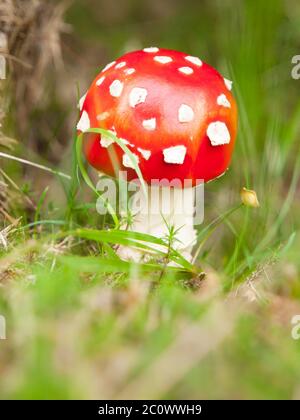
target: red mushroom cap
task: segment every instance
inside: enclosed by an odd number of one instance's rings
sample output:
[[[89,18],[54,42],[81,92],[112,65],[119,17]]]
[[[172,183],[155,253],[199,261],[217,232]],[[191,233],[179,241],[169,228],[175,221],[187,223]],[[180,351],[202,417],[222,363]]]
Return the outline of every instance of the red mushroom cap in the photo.
[[[176,51],[152,47],[126,54],[104,68],[94,81],[86,94],[80,101],[81,114],[77,129],[83,132],[90,128],[100,128],[111,130],[118,138],[123,139],[124,143],[134,155],[146,182],[150,183],[154,179],[158,180],[191,179],[194,185],[199,180],[209,181],[223,174],[229,166],[237,132],[237,109],[235,100],[231,93],[231,82],[223,77],[212,67],[195,57]],[[88,162],[98,170],[110,175],[115,175],[110,150],[113,146],[120,170],[127,171],[129,181],[137,177],[131,161],[121,148],[108,137],[87,133],[84,138],[84,149]]]

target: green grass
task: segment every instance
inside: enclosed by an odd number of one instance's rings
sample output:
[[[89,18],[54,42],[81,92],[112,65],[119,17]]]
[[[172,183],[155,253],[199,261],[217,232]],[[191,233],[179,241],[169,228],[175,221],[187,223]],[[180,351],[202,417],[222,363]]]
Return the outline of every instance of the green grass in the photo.
[[[299,95],[300,82],[291,78],[291,57],[299,53],[300,10],[296,1],[266,0],[190,1],[177,2],[172,13],[147,12],[138,2],[128,2],[128,11],[114,22],[110,14],[98,16],[77,0],[67,16],[86,46],[105,46],[108,61],[121,53],[127,41],[138,41],[144,46],[156,44],[193,53],[218,68],[225,76],[234,80],[234,92],[239,106],[239,132],[231,169],[224,177],[205,187],[205,221],[199,228],[194,264],[189,263],[165,242],[153,237],[120,230],[121,218],[115,211],[105,217],[98,215],[96,209],[95,177],[80,158],[80,142],[75,142],[71,156],[62,168],[72,179],[61,177],[57,166],[40,188],[34,181],[45,176],[42,168],[31,168],[29,185],[21,178],[25,163],[11,161],[0,156],[1,167],[11,192],[9,214],[16,222],[5,219],[0,227],[8,247],[0,246],[0,313],[7,319],[7,341],[0,341],[0,398],[257,398],[285,399],[300,398],[299,375],[300,342],[291,338],[291,318],[300,312],[299,253],[300,100]],[[141,264],[121,261],[115,251],[119,244],[143,246],[146,251],[158,244],[165,246],[166,253],[159,253],[149,262]],[[243,186],[256,190],[261,206],[257,209],[241,206],[239,192]],[[26,147],[19,144],[19,157],[32,157]],[[166,255],[178,266],[166,268]],[[52,167],[41,155],[39,163]],[[9,123],[6,131],[18,133]],[[34,128],[39,122],[33,118],[31,123]],[[97,69],[92,68],[91,78]]]

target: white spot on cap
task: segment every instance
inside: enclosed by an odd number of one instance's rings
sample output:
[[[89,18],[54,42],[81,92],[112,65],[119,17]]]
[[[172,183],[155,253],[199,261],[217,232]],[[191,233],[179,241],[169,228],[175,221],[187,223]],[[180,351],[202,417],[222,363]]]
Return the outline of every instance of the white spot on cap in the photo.
[[[185,146],[181,145],[180,146],[176,146],[168,148],[163,150],[164,160],[166,163],[177,164],[183,164],[184,160],[185,160],[186,152],[187,150]]]
[[[207,130],[207,135],[209,138],[212,145],[215,146],[227,144],[231,143],[230,142],[230,134],[228,129],[225,123],[224,122],[216,121],[217,122],[210,123]]]
[[[123,90],[123,83],[118,80],[114,80],[110,86],[109,88],[110,92],[110,94],[114,97],[120,97],[121,94]]]
[[[165,56],[155,56],[154,59],[154,61],[158,62],[162,64],[166,64],[171,62],[173,61],[171,57]]]
[[[149,159],[151,155],[151,151],[140,148],[136,149],[139,151],[146,161],[147,160]]]
[[[182,73],[187,74],[185,75],[189,75],[193,73],[194,72],[192,68],[190,67],[180,67],[178,70]]]
[[[189,106],[185,104],[182,104],[179,109],[178,112],[178,118],[179,122],[183,123],[192,121],[194,118],[194,113],[193,109]]]
[[[129,96],[129,102],[131,107],[135,107],[137,105],[141,103],[144,103],[146,99],[148,93],[146,89],[144,88],[133,88],[130,93]]]
[[[79,101],[78,106],[80,110],[81,111],[83,107],[85,99],[86,99],[87,93],[81,97]]]
[[[117,61],[114,61],[108,64],[103,68],[102,72],[104,72],[113,66],[116,62]]]
[[[125,69],[124,72],[126,75],[130,75],[134,73],[136,70],[133,68],[127,68],[129,69]]]
[[[198,66],[202,66],[203,63],[202,62],[200,58],[193,56],[186,56],[185,59],[186,60]]]
[[[130,155],[124,154],[123,157],[122,162],[123,160],[123,164],[125,167],[135,169],[131,157],[128,156]],[[139,158],[136,154],[132,154],[134,160],[137,165],[139,162]]]
[[[108,147],[115,142],[115,140],[108,136],[104,134],[101,135],[100,143],[102,147],[106,148]],[[108,130],[110,133],[115,134],[115,132],[111,130]]]
[[[83,132],[85,132],[90,129],[90,120],[87,112],[85,111],[83,111],[80,119],[77,125],[77,129]]]
[[[152,119],[144,120],[142,123],[143,127],[147,130],[151,131],[155,130],[156,126],[156,118],[150,118]]]
[[[136,147],[127,140],[123,138],[119,138],[119,140],[120,140],[127,146],[128,145],[132,147]]]
[[[116,69],[120,69],[126,66],[126,62],[125,61],[118,63],[115,67]]]
[[[227,89],[231,91],[232,89],[233,82],[231,80],[224,78],[224,82],[227,88]]]
[[[218,105],[230,108],[231,106],[231,105],[225,94],[220,94],[222,95],[219,95],[217,99],[217,103]]]
[[[144,48],[143,51],[149,53],[155,53],[159,51],[159,48],[155,47],[151,47],[147,48]]]
[[[102,121],[109,117],[109,115],[110,115],[108,111],[106,111],[102,113],[97,115],[96,119],[99,121]]]
[[[96,81],[96,85],[99,86],[102,84],[105,79],[105,77],[103,76],[101,77]]]

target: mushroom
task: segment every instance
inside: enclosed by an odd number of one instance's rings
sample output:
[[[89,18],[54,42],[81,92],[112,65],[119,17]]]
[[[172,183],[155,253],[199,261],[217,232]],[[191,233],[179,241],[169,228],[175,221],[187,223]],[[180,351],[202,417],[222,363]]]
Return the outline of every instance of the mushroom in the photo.
[[[235,100],[231,92],[232,82],[224,78],[212,67],[196,57],[176,51],[153,47],[142,50],[128,53],[106,66],[96,78],[86,94],[80,102],[80,119],[77,125],[79,131],[84,132],[91,128],[100,128],[109,130],[122,140],[133,155],[129,156],[111,137],[87,132],[84,138],[84,152],[89,163],[98,170],[115,177],[115,163],[111,160],[112,151],[121,171],[126,171],[128,181],[138,178],[132,156],[138,165],[148,188],[148,200],[140,193],[139,198],[143,210],[136,214],[130,230],[147,233],[162,238],[168,234],[168,225],[173,227],[176,232],[176,241],[173,246],[189,258],[196,239],[196,232],[193,223],[196,186],[219,177],[228,169],[233,151],[237,129],[237,109]],[[125,258],[130,258],[130,250],[122,248],[119,254]],[[166,189],[170,194],[163,195]],[[183,202],[185,209],[181,211]]]

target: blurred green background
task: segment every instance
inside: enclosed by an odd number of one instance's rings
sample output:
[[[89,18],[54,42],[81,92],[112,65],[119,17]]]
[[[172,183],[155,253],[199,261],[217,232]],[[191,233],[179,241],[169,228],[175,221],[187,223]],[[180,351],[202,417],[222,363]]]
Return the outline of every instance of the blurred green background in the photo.
[[[71,174],[73,183],[31,166],[0,156],[0,276],[0,312],[7,320],[7,340],[0,340],[0,398],[37,398],[277,398],[300,399],[300,340],[291,339],[292,318],[300,312],[299,254],[300,98],[300,81],[292,78],[292,57],[300,53],[300,5],[298,0],[133,0],[16,1],[9,0],[0,3],[0,31],[7,35],[8,79],[1,82],[0,152],[23,158]],[[196,263],[196,273],[165,273],[161,282],[161,263],[141,267],[120,262],[114,252],[114,243],[109,244],[95,233],[87,239],[83,228],[106,229],[113,227],[111,221],[101,219],[94,207],[95,197],[80,177],[74,154],[74,130],[78,116],[77,101],[103,66],[126,51],[154,46],[180,50],[199,57],[216,68],[226,77],[234,81],[234,92],[239,108],[239,134],[231,167],[226,176],[205,186],[205,222],[199,231],[200,254]],[[261,204],[260,209],[242,208],[230,213],[240,202],[239,191],[243,186],[256,190]],[[97,176],[91,169],[90,175],[95,182]],[[73,228],[82,229],[74,235]],[[203,269],[205,277],[198,275]]]

